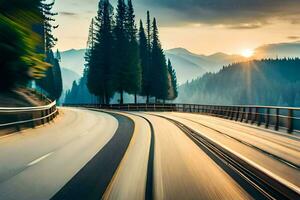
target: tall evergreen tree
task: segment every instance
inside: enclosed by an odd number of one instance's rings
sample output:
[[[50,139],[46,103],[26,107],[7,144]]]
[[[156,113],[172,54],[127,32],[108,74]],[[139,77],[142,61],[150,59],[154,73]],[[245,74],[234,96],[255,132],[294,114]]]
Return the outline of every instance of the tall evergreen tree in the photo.
[[[57,15],[59,13],[55,13],[51,11],[55,3],[55,0],[54,0],[50,3],[46,3],[47,0],[42,0],[42,3],[40,8],[43,14],[43,25],[42,23],[43,29],[42,36],[44,40],[44,49],[46,53],[50,51],[55,45],[57,41],[57,40],[52,33],[53,30],[59,27],[57,26],[59,25],[52,25],[52,21],[53,23],[55,20],[53,17]]]
[[[55,1],[53,1],[50,3],[46,3],[46,0],[42,0],[40,8],[43,18],[43,23],[38,26],[43,27],[41,32],[39,28],[39,33],[43,39],[43,49],[41,52],[45,53],[46,57],[45,61],[53,67],[48,68],[44,77],[36,81],[37,85],[42,89],[47,92],[50,98],[54,100],[60,98],[62,91],[62,82],[61,71],[58,59],[54,57],[52,50],[56,43],[58,39],[53,36],[52,31],[59,26],[51,25],[56,19],[52,18],[58,14],[51,11],[54,5]],[[60,56],[59,54],[58,52],[58,56]]]
[[[13,89],[21,85],[26,85],[31,79],[43,76],[44,71],[50,66],[43,61],[44,57],[40,54],[36,50],[41,42],[41,38],[36,33],[33,29],[34,25],[42,21],[42,14],[40,11],[41,0],[30,0],[26,1],[18,0],[13,1],[0,1],[0,50],[1,54],[0,65],[0,91],[5,91]]]
[[[95,34],[95,40],[92,45],[93,46],[90,53],[90,58],[88,66],[88,79],[87,84],[90,92],[95,95],[98,96],[101,102],[99,103],[106,103],[108,104],[113,94],[112,87],[112,71],[113,59],[112,55],[113,51],[112,45],[113,41],[112,30],[112,16],[110,10],[110,4],[108,0],[103,0],[105,1],[100,1],[99,6],[98,14],[96,18],[96,24],[97,30]]]
[[[156,98],[156,102],[158,99],[165,100],[166,100],[168,96],[168,73],[167,68],[166,59],[159,40],[157,24],[156,25],[156,20],[155,17],[153,21],[152,32],[152,41],[151,62],[151,79],[150,90],[150,94]]]
[[[178,92],[177,81],[175,69],[172,66],[170,59],[168,59],[168,73],[169,85],[168,100],[175,100],[178,96]]]
[[[61,95],[62,91],[62,80],[61,71],[58,59],[55,58],[53,52],[51,51],[50,50],[47,54],[47,56],[45,61],[51,65],[50,69],[49,67],[45,74],[45,77],[37,81],[38,86],[47,94],[50,99],[55,100],[59,99]]]
[[[127,58],[128,43],[126,35],[125,25],[126,17],[126,6],[124,0],[118,0],[116,19],[115,19],[114,36],[115,39],[114,44],[114,57],[116,58],[114,64],[114,77],[113,79],[115,90],[120,93],[120,104],[123,104],[124,100],[123,94],[126,89],[128,85],[128,71],[126,66],[128,57]]]
[[[127,83],[127,88],[125,88],[125,91],[130,94],[134,94],[135,98],[135,103],[137,103],[137,94],[139,94],[141,90],[141,67],[139,55],[139,48],[137,40],[137,31],[135,23],[135,18],[133,6],[131,0],[128,0],[128,3],[126,11],[126,18],[125,27],[127,35],[128,45],[128,51],[127,49],[128,54],[126,68],[127,74],[126,74],[128,82]]]
[[[151,49],[151,38],[152,40],[151,35],[151,28],[152,24],[151,26],[150,12],[148,10],[147,12],[147,34],[148,48]]]
[[[143,25],[142,21],[140,21],[139,36],[139,48],[140,56],[142,71],[142,92],[141,94],[147,97],[147,98],[146,102],[149,103],[149,94],[150,96],[149,86],[150,82],[149,78],[149,60],[150,54],[148,46],[148,42]]]
[[[57,48],[56,55],[56,60],[57,58],[58,62],[61,62],[61,58],[62,60],[60,52]]]

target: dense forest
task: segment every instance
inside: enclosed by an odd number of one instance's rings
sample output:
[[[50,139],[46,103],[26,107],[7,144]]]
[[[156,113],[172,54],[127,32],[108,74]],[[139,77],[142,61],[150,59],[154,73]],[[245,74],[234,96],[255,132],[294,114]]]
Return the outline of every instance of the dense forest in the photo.
[[[210,73],[206,74],[202,77],[182,85],[179,89],[180,94],[178,100],[179,102],[203,104],[233,105],[253,105],[292,106],[300,106],[300,61],[299,57],[294,59],[272,59],[258,60],[232,64],[223,68],[219,73]]]
[[[114,13],[114,9],[108,0],[100,0],[97,16],[92,21],[90,26],[88,44],[87,42],[86,63],[86,67],[82,79],[78,82],[73,82],[73,88],[67,92],[65,103],[95,103],[95,96],[98,103],[109,104],[115,95],[119,96],[117,102],[124,103],[124,96],[130,95],[134,96],[134,102],[138,103],[138,96],[143,96],[146,102],[149,102],[152,96],[157,101],[173,100],[178,96],[176,74],[170,61],[167,61],[160,43],[156,19],[150,20],[150,13],[147,12],[146,30],[140,20],[139,29],[136,29],[134,9],[131,0],[128,0],[126,4],[124,0],[119,0],[116,9],[116,13]]]
[[[0,52],[1,56],[0,63],[0,92],[4,93],[22,87],[28,87],[33,80],[37,80],[36,83],[40,89],[46,92],[50,98],[54,100],[60,97],[62,90],[62,83],[60,67],[58,60],[53,54],[52,50],[57,40],[52,34],[53,29],[59,27],[51,24],[55,21],[53,17],[57,14],[50,12],[55,2],[47,3],[50,1],[42,0],[30,0],[26,1],[20,0],[15,0],[13,1],[0,1]]]

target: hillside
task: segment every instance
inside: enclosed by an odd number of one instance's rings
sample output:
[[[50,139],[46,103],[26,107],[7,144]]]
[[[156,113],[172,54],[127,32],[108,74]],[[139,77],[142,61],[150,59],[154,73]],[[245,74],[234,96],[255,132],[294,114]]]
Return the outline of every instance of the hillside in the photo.
[[[80,49],[78,50],[72,49],[70,50],[61,52],[61,64],[60,62],[61,67],[71,70],[75,72],[81,76],[82,75],[85,61],[84,58],[85,53],[85,49]]]
[[[211,55],[199,55],[191,52],[186,49],[182,48],[176,48],[165,51],[166,57],[170,59],[177,73],[177,77],[179,84],[183,84],[187,81],[190,81],[199,77],[209,72],[218,72],[224,66],[228,65],[232,63],[245,61],[245,58],[238,55],[229,55],[221,52],[215,53]],[[300,42],[292,42],[290,43],[286,43],[270,44],[259,47],[255,50],[256,54],[255,57],[260,58],[273,58],[280,57],[278,58],[289,57],[300,57]],[[61,67],[71,70],[82,76],[85,61],[84,58],[85,53],[85,49],[78,49],[80,50],[70,49],[72,50],[65,51],[61,53],[62,60]]]
[[[179,95],[178,102],[208,104],[233,105],[231,104],[239,105],[252,104],[263,105],[286,106],[300,106],[300,59],[282,59],[278,60],[270,60],[252,61],[229,65],[228,67],[224,67],[219,73],[207,73],[202,77],[181,86],[179,90]]]
[[[231,63],[236,62],[243,61],[244,59],[243,57],[234,55],[228,55],[224,53],[218,53],[208,56],[195,54],[183,48],[176,48],[165,51],[166,57],[170,59],[176,71],[179,84],[182,84],[189,80],[194,79],[208,72],[215,72],[219,71],[222,67]]]
[[[170,59],[176,71],[179,84],[182,84],[189,80],[191,80],[200,76],[207,72],[216,72],[222,68],[222,66],[229,64],[233,62],[241,61],[244,58],[237,56],[233,56],[221,53],[214,54],[210,56],[199,55],[192,53],[185,49],[181,48],[175,48],[177,49],[172,49],[165,51],[166,57]],[[85,61],[84,60],[85,49],[76,50],[72,49],[71,50],[65,51],[61,53],[62,60],[61,65],[63,68],[71,70],[75,72],[80,75],[82,75]]]
[[[50,102],[49,101],[44,99],[42,101],[40,94],[32,90],[25,88],[19,88],[8,92],[0,93],[0,107],[32,107],[46,105]]]
[[[80,75],[73,71],[69,69],[63,68],[61,68],[61,70],[63,81],[63,89],[64,91],[68,90],[72,88],[73,81],[75,80],[79,80],[81,77]]]

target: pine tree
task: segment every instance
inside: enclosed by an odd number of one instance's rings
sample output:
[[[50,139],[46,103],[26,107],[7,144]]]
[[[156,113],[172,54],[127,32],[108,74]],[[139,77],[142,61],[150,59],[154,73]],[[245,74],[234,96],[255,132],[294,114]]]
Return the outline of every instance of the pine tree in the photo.
[[[173,69],[170,59],[168,59],[168,73],[169,85],[168,100],[175,100],[178,96],[177,80],[176,75],[175,69]]]
[[[50,69],[49,67],[45,74],[45,77],[39,80],[37,80],[37,84],[46,94],[49,98],[53,100],[57,100],[60,98],[62,91],[62,80],[61,71],[58,59],[55,58],[53,53],[51,50],[47,53],[47,57],[45,61],[51,65]]]
[[[151,47],[151,38],[152,40],[151,35],[151,26],[150,13],[151,12],[147,11],[147,34],[148,48],[150,51]]]
[[[43,18],[42,24],[38,25],[43,28],[39,33],[43,39],[43,50],[41,50],[41,53],[45,53],[46,57],[45,61],[53,67],[48,68],[46,72],[44,77],[36,81],[37,85],[43,90],[47,92],[47,94],[51,99],[56,100],[61,96],[62,90],[62,82],[61,71],[59,63],[60,55],[58,51],[57,53],[58,59],[54,57],[52,50],[56,43],[58,39],[53,36],[52,31],[58,27],[51,24],[56,20],[52,18],[58,14],[51,11],[54,5],[55,1],[53,1],[50,3],[46,3],[46,0],[41,0],[40,11],[42,14],[42,20]]]
[[[57,100],[60,98],[63,90],[63,83],[61,71],[60,64],[60,59],[59,59],[55,58],[53,62],[54,62],[53,67],[54,86],[54,91],[53,98]],[[58,57],[60,58],[60,55],[58,51]],[[57,57],[57,54],[56,55]]]
[[[150,94],[155,97],[156,97],[156,101],[159,99],[166,100],[168,96],[168,73],[167,68],[166,59],[159,40],[157,24],[156,25],[156,21],[155,17],[153,21],[152,32],[152,38],[151,65],[151,75]]]
[[[57,62],[61,62],[61,55],[59,50],[57,48],[56,55],[56,59],[59,61]]]
[[[0,1],[0,43],[3,45],[0,45],[1,58],[0,63],[0,91],[7,91],[15,88],[21,85],[26,85],[32,78],[40,78],[49,65],[43,61],[44,57],[36,51],[42,39],[39,36],[33,29],[34,25],[42,21],[42,15],[39,8],[41,4],[41,0],[30,0],[28,1],[16,0],[14,1]]]
[[[140,56],[142,71],[142,92],[141,94],[147,97],[147,98],[146,102],[149,103],[149,94],[150,96],[149,86],[150,82],[149,78],[149,60],[150,54],[149,56],[148,42],[143,25],[142,21],[140,21],[139,38],[139,48]]]
[[[86,47],[85,57],[84,57],[86,62],[85,67],[88,67],[90,60],[91,56],[91,52],[94,47],[95,39],[95,30],[94,28],[95,24],[94,19],[92,19],[90,24],[89,31],[88,39]]]
[[[99,7],[98,14],[96,18],[96,25],[97,29],[95,34],[95,38],[92,40],[91,49],[88,62],[88,77],[87,84],[90,92],[95,95],[99,97],[101,103],[106,103],[108,104],[113,94],[112,87],[112,76],[113,56],[112,58],[113,49],[112,45],[113,41],[112,30],[112,16],[110,10],[110,4],[108,0],[99,2]],[[93,27],[93,21],[91,25]]]
[[[127,88],[125,88],[125,91],[130,94],[134,94],[135,98],[135,103],[137,103],[137,94],[139,94],[141,90],[141,68],[139,54],[139,48],[137,40],[137,31],[135,23],[135,18],[133,6],[131,0],[128,0],[128,3],[126,11],[126,16],[125,29],[127,34],[128,45],[127,49],[128,54],[126,66],[127,75]]]
[[[52,33],[53,30],[59,27],[57,26],[59,25],[52,25],[52,21],[53,23],[55,20],[53,17],[57,15],[59,13],[54,13],[51,11],[54,5],[55,1],[56,0],[54,0],[50,3],[46,3],[47,0],[42,0],[42,3],[40,8],[42,12],[43,16],[43,33],[41,34],[44,40],[44,48],[45,52],[49,52],[55,45],[57,41],[57,38],[54,37]]]
[[[151,92],[150,89],[150,83],[151,85],[150,78],[151,75],[150,75],[152,59],[151,50],[152,52],[151,42],[152,38],[151,37],[151,26],[150,13],[151,12],[147,11],[147,65],[148,71],[147,75],[148,83],[145,87],[145,91],[146,99],[146,103],[149,103],[150,99]]]
[[[114,46],[114,55],[115,59],[114,66],[114,74],[113,81],[115,90],[120,93],[120,104],[123,104],[124,100],[123,94],[126,89],[128,86],[128,73],[126,65],[127,64],[128,44],[125,27],[126,15],[126,6],[124,0],[118,0],[117,11],[116,20],[114,30],[114,39],[115,37]]]

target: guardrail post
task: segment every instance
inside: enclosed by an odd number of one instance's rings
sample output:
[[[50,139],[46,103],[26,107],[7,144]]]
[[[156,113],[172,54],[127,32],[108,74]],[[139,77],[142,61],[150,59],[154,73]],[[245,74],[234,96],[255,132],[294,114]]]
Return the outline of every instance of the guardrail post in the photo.
[[[45,117],[44,112],[42,109],[41,114],[41,118],[42,116],[41,123],[42,124],[46,123],[45,122],[44,115]]]
[[[243,107],[241,115],[240,122],[243,122],[244,120],[246,109],[247,108]]]
[[[240,107],[237,107],[236,112],[236,117],[235,121],[238,121],[240,113]]]
[[[293,110],[292,109],[288,109],[287,125],[287,131],[288,133],[292,133],[293,131]]]
[[[257,109],[255,108],[251,110],[255,113],[251,114],[251,124],[255,124],[254,123],[256,120],[257,115],[256,117]]]
[[[268,128],[269,127],[270,119],[270,108],[266,108],[265,113],[265,128]]]
[[[256,115],[257,125],[260,126],[261,124],[261,116],[260,109],[258,108],[256,108]]]
[[[275,119],[276,117],[275,122],[275,130],[278,131],[279,129],[279,110],[280,109],[276,108],[276,114]]]
[[[248,107],[247,118],[246,119],[246,123],[248,123],[251,119],[252,108],[250,107]]]
[[[49,115],[49,109],[46,109],[46,122],[49,123],[50,119],[48,115]]]
[[[35,128],[35,121],[33,121],[34,117],[34,114],[32,112],[31,117],[31,121],[32,119],[31,123],[31,127],[34,128]]]
[[[232,120],[233,118],[234,112],[234,108],[232,107],[230,107],[230,114],[229,119]]]

